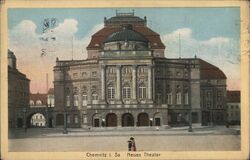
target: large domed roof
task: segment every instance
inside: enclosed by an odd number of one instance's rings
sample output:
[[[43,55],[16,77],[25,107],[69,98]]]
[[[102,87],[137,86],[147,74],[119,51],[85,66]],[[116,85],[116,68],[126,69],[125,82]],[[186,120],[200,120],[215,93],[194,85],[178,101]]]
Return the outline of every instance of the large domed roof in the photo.
[[[138,32],[137,32],[133,30],[132,31],[132,26],[130,25],[128,26],[124,26],[123,29],[117,32],[115,32],[108,36],[104,41],[104,43],[119,41],[136,41],[143,42],[147,43],[148,41],[143,35]]]

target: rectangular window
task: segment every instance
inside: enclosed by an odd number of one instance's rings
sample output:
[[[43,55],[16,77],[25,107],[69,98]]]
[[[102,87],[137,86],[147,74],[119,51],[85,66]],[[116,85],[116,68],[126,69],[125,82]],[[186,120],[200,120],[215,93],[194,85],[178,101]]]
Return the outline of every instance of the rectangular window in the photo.
[[[207,91],[207,96],[205,97],[209,100],[211,100],[212,97],[211,92],[212,91]]]
[[[176,94],[176,104],[178,105],[182,104],[181,99],[181,93],[179,92],[177,93]]]
[[[124,87],[123,90],[123,99],[130,99],[131,97],[131,88],[129,87]]]
[[[172,93],[167,93],[167,104],[171,105],[172,103]]]
[[[184,98],[185,98],[184,102],[187,106],[189,103],[189,98],[188,100],[189,96],[188,93],[185,93]]]
[[[66,106],[69,107],[70,107],[70,96],[68,94],[66,97]]]
[[[108,87],[108,99],[114,99],[115,97],[115,91],[114,87]]]
[[[95,71],[93,72],[92,73],[92,77],[96,77],[97,76],[97,72]]]
[[[77,108],[78,104],[78,95],[74,95],[74,106],[76,106]]]
[[[87,95],[85,94],[83,95],[82,96],[82,100],[86,101],[87,99]]]
[[[211,108],[211,102],[207,102],[207,107],[208,109]]]
[[[92,100],[98,100],[98,95],[95,93],[93,93],[92,96]]]
[[[78,115],[74,115],[74,123],[77,124],[78,122]]]
[[[219,91],[217,93],[217,101],[220,102],[222,101],[222,93],[223,92]]]
[[[71,116],[69,115],[67,115],[67,122],[68,124],[71,123]]]
[[[146,97],[146,87],[139,87],[139,98],[141,99],[145,99]]]

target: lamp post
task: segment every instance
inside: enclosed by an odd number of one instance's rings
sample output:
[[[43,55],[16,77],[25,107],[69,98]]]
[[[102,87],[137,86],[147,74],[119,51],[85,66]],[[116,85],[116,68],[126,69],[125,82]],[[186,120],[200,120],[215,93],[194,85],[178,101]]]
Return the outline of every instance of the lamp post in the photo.
[[[102,127],[105,127],[105,119],[102,119]]]
[[[210,107],[210,125],[213,126],[213,110],[211,104]]]
[[[153,125],[153,118],[150,118],[150,127],[154,126]]]
[[[63,134],[68,134],[67,125],[67,115],[66,100],[65,102],[66,98],[66,92],[65,94],[66,90],[66,67],[63,67],[63,99],[64,113],[64,125]]]
[[[192,132],[193,131],[192,126],[192,110],[191,95],[191,64],[189,63],[187,67],[188,69],[188,79],[189,83],[188,88],[188,94],[189,108],[189,125],[188,132]]]

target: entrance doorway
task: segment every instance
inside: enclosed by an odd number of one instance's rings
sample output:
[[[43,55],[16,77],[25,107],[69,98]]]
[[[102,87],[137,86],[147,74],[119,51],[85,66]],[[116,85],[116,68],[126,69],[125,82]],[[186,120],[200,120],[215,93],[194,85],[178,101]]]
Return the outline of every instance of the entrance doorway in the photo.
[[[116,127],[117,125],[117,118],[116,114],[112,113],[108,113],[110,114],[107,114],[106,119],[106,127]]]
[[[123,114],[122,119],[122,127],[125,127],[134,126],[134,119],[132,115],[133,114],[128,113],[124,113],[126,114]]]
[[[149,118],[147,113],[140,113],[138,116],[138,126],[149,126]]]
[[[155,118],[155,126],[160,126],[161,124],[161,119],[159,118]]]
[[[99,118],[95,118],[94,121],[94,127],[100,127],[100,122]]]

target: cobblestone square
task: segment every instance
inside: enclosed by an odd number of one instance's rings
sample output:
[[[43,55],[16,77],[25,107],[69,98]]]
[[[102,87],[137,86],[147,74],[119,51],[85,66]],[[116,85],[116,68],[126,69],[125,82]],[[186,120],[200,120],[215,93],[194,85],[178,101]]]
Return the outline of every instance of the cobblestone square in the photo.
[[[180,129],[154,130],[156,129],[116,130],[89,130],[91,131],[84,130],[70,129],[68,134],[62,134],[62,129],[29,129],[26,133],[22,130],[13,130],[9,140],[9,151],[37,151],[47,151],[49,152],[58,151],[127,151],[127,141],[132,135],[135,139],[138,152],[139,151],[229,151],[240,150],[240,142],[241,136],[237,133],[235,129],[228,129],[224,127],[219,127],[195,129],[190,134],[185,127]]]

